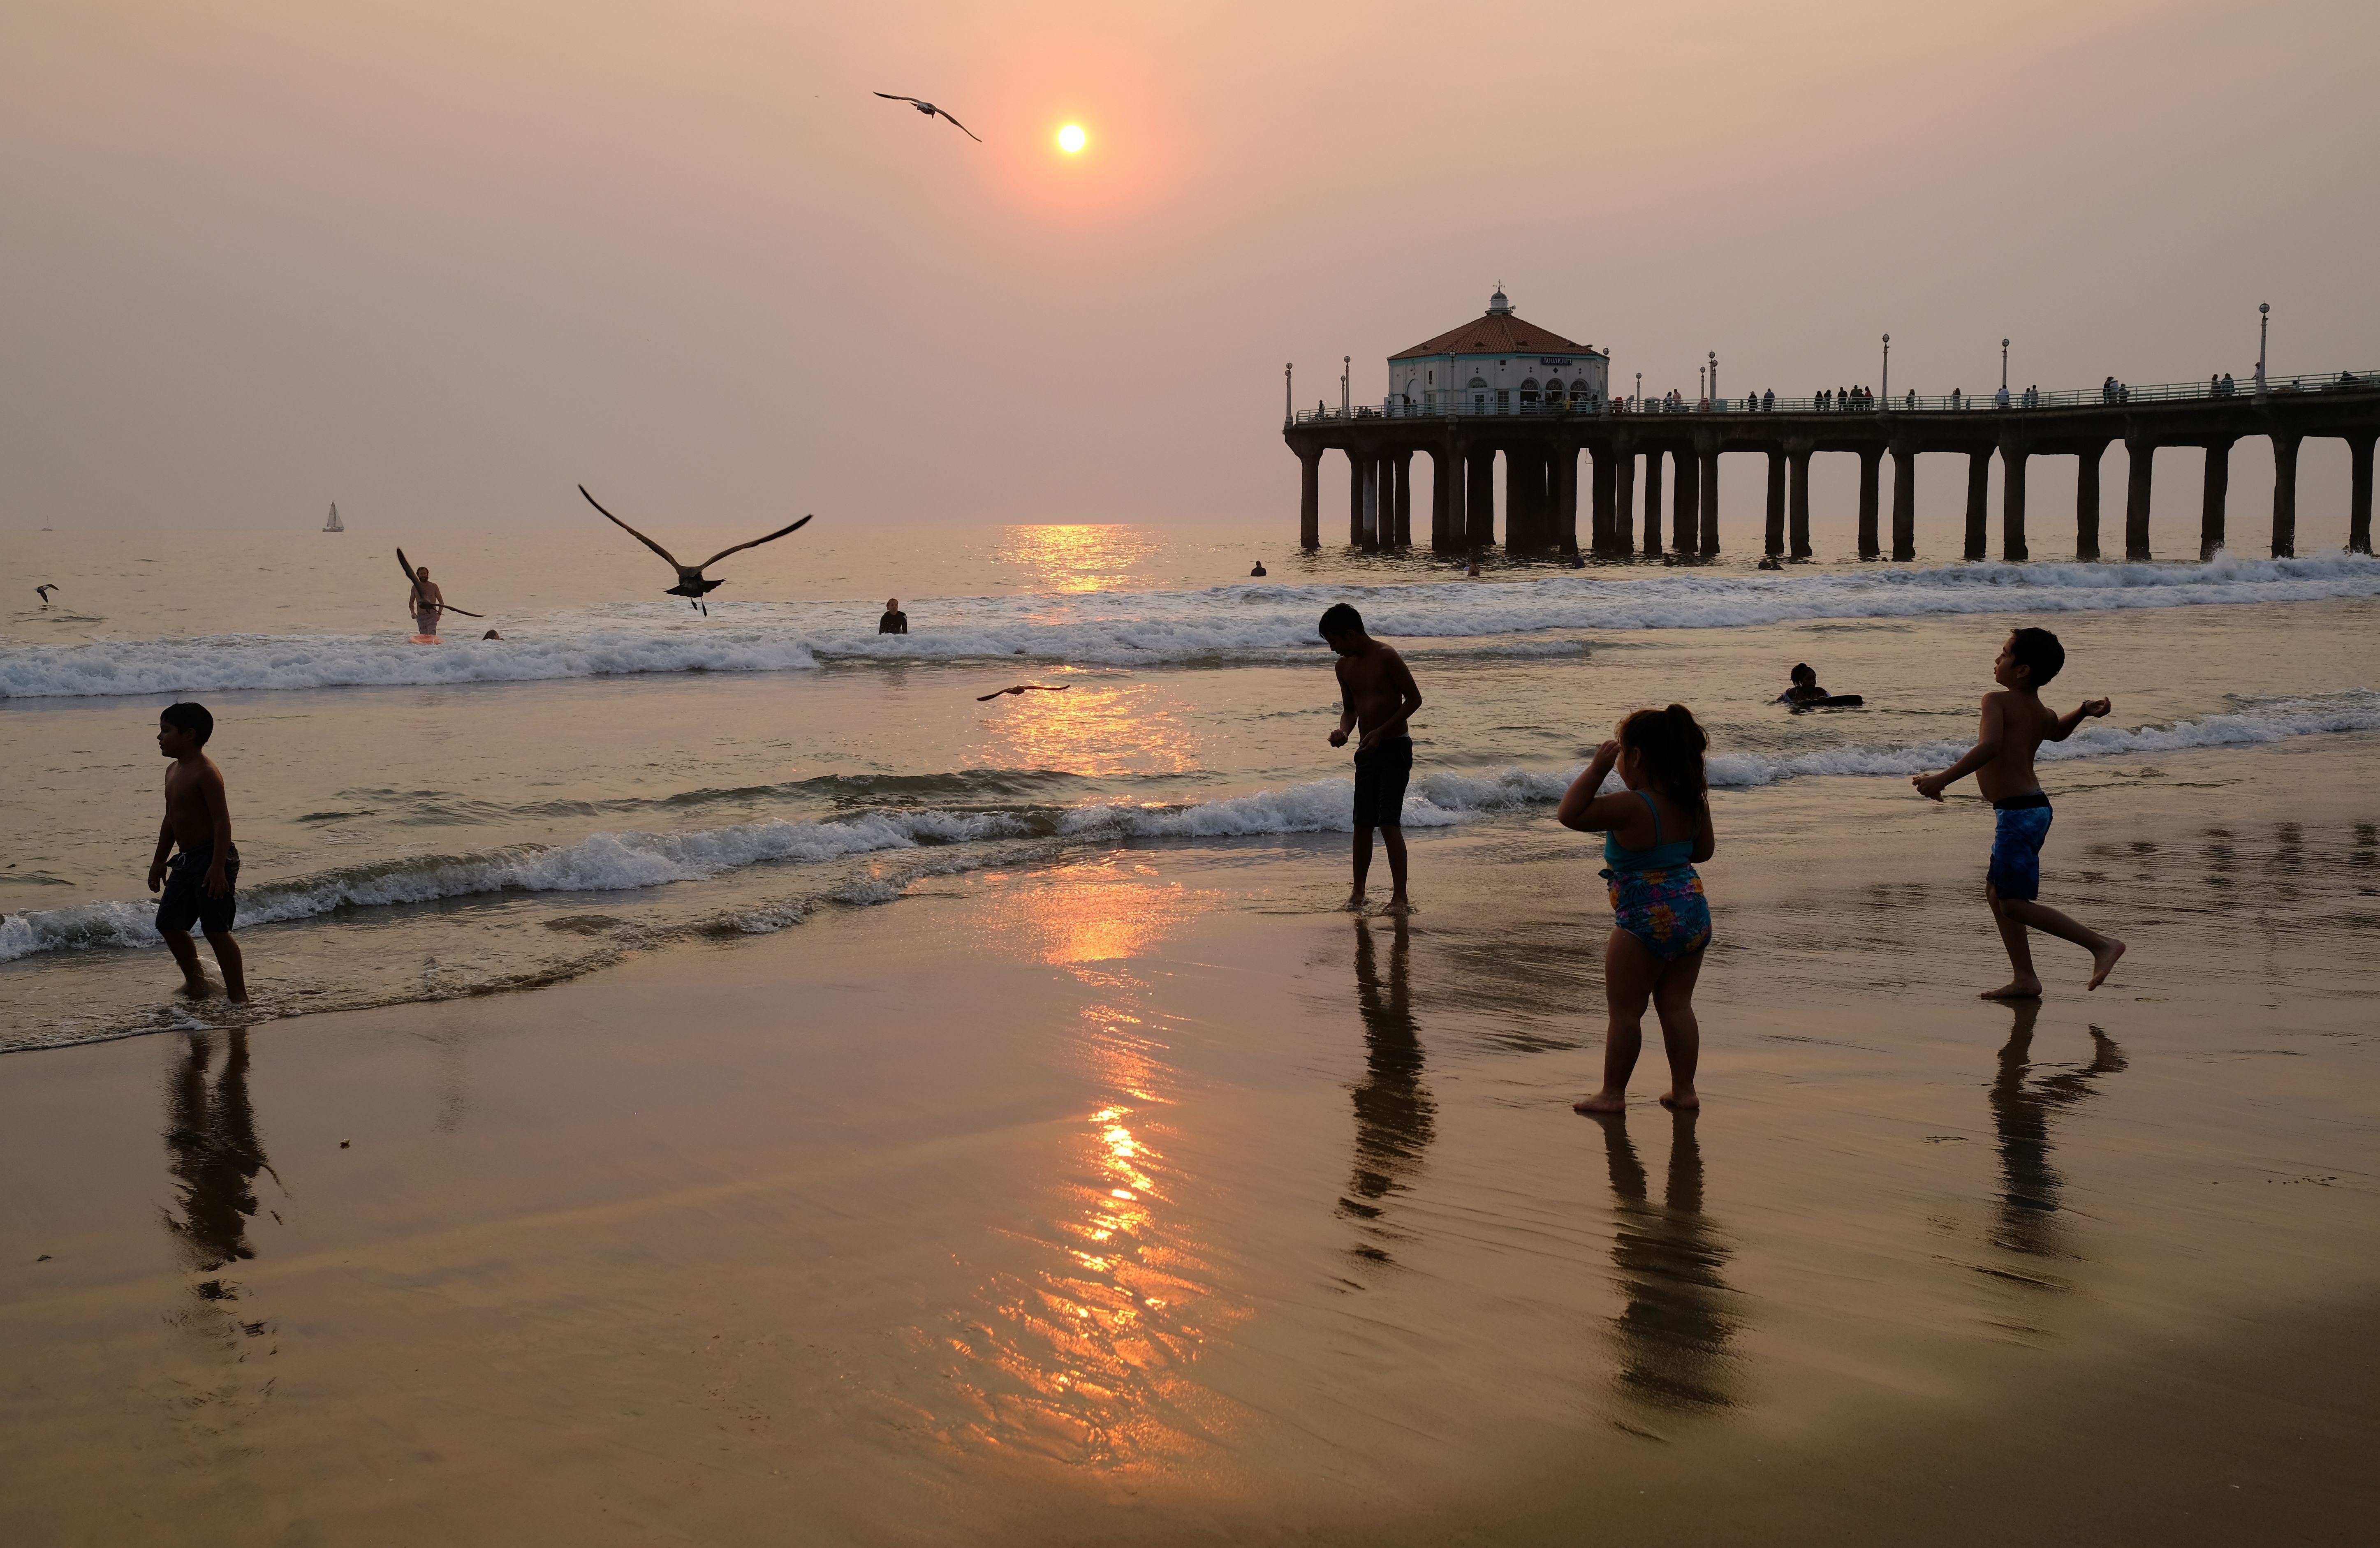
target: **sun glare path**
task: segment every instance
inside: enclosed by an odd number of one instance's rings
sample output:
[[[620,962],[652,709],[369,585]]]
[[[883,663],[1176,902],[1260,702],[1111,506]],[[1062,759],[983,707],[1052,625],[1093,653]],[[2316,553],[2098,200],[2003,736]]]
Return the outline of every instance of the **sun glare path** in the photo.
[[[1067,153],[1076,153],[1083,150],[1087,142],[1086,133],[1080,126],[1069,124],[1058,131],[1057,141],[1061,149]]]

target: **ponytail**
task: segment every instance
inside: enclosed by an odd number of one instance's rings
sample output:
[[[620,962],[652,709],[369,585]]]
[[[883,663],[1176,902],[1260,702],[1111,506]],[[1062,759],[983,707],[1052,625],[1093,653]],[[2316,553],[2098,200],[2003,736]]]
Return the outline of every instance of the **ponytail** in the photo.
[[[1710,739],[1687,707],[1674,703],[1662,710],[1645,708],[1632,713],[1621,723],[1619,739],[1624,747],[1640,752],[1646,779],[1681,808],[1699,813],[1707,805],[1707,785],[1704,759]]]

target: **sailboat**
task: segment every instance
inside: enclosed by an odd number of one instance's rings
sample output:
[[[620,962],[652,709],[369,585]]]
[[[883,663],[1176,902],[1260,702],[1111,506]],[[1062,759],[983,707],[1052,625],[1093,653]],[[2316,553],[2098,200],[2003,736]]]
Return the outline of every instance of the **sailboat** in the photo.
[[[328,533],[343,532],[346,530],[337,512],[334,501],[330,507],[328,518],[322,531]]]

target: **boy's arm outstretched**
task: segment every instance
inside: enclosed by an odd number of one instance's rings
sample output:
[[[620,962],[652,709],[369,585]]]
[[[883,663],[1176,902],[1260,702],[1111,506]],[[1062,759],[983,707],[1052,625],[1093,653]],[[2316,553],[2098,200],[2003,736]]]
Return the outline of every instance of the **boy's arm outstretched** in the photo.
[[[1973,747],[1949,768],[1936,774],[1912,776],[1912,783],[1920,794],[1941,802],[1946,787],[1987,765],[1999,756],[2005,732],[2005,712],[2001,695],[1995,693],[1984,696],[1977,741]]]
[[[2085,701],[2073,711],[2060,718],[2054,728],[2047,733],[2046,740],[2061,742],[2069,738],[2085,718],[2104,718],[2111,712],[2112,706],[2110,698],[2102,697]]]

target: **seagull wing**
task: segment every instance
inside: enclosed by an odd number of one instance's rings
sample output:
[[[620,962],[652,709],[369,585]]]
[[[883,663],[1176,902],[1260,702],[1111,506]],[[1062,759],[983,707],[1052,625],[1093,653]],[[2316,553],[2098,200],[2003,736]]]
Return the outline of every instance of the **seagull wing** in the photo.
[[[580,492],[600,513],[629,533],[674,568],[683,568],[670,552],[663,547],[629,526],[604,508],[580,485]]]
[[[977,136],[956,118],[943,110],[937,108],[933,110],[941,116],[957,127],[969,135],[970,139],[981,143],[980,137]]]
[[[987,702],[1013,690],[998,690],[991,694],[978,696],[976,702]]]
[[[734,552],[759,546],[795,531],[814,518],[812,514],[806,514],[803,518],[784,527],[758,538],[722,550],[695,568],[705,570]]]
[[[904,102],[923,106],[928,105],[921,103],[920,99],[879,91],[872,94],[885,99]]]

